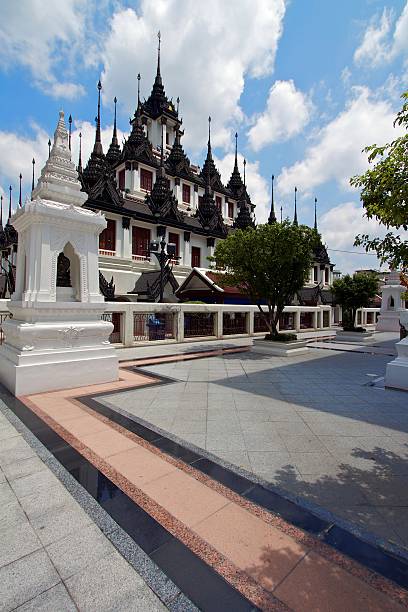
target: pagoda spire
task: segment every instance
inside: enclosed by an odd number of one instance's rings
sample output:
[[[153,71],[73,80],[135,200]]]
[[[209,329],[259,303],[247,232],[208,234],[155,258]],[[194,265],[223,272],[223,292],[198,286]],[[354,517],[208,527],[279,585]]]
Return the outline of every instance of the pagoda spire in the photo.
[[[103,150],[101,140],[101,130],[100,107],[100,102],[102,85],[100,79],[97,84],[98,92],[98,104],[96,122],[96,130],[95,137],[94,152],[103,155]]]
[[[208,135],[207,152],[207,156],[212,156],[211,141],[211,116],[209,116],[208,119]]]
[[[283,208],[281,205],[280,210],[280,221],[282,224],[283,220]]]
[[[35,158],[33,158],[32,161],[32,191],[34,190],[34,186],[35,168]]]
[[[294,225],[298,226],[297,209],[297,187],[295,187],[295,191],[294,206],[294,216],[293,225]]]
[[[10,184],[9,189],[9,207],[8,222],[6,223],[10,224],[10,222],[12,214],[12,187]]]
[[[82,134],[80,131],[79,136],[79,148],[78,167],[78,172],[81,173],[82,173],[83,170],[82,165]]]
[[[314,203],[314,228],[317,232],[318,229],[317,222],[317,199],[315,196]]]
[[[22,174],[20,171],[19,178],[19,206],[22,207]]]
[[[137,108],[139,108],[140,104],[140,85],[141,77],[140,73],[138,73],[137,78],[138,83],[137,86]]]
[[[72,126],[72,116],[70,113],[68,121],[69,123],[69,142],[68,147],[69,145],[69,149],[71,152],[71,144]]]
[[[235,158],[234,167],[234,171],[238,171],[238,167],[237,152],[237,146],[238,134],[236,131],[235,136]]]
[[[277,222],[277,220],[274,208],[274,175],[272,175],[271,180],[271,208],[269,217],[268,222],[268,224],[272,224]]]
[[[114,123],[112,139],[111,143],[106,156],[107,161],[112,165],[117,161],[120,156],[120,147],[118,142],[117,133],[117,99],[115,95],[114,102]]]
[[[1,195],[0,198],[0,228],[3,229],[3,195]]]
[[[159,84],[162,84],[162,81],[160,69],[160,63],[161,43],[161,34],[159,29],[157,36],[158,40],[158,46],[157,65],[156,77],[155,81]]]

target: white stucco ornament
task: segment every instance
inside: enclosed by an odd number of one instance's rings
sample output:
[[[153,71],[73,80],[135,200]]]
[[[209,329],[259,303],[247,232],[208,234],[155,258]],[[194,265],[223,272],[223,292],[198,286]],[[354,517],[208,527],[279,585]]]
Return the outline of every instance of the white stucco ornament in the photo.
[[[19,235],[15,291],[11,298],[9,308],[13,316],[3,324],[5,341],[0,350],[0,381],[17,396],[55,389],[69,388],[116,380],[118,376],[118,361],[115,350],[108,341],[113,325],[101,319],[106,307],[103,297],[100,293],[98,259],[99,235],[107,225],[104,216],[81,207],[87,196],[83,192],[70,153],[63,112],[61,110],[50,156],[45,165],[32,196],[12,217],[12,223]]]

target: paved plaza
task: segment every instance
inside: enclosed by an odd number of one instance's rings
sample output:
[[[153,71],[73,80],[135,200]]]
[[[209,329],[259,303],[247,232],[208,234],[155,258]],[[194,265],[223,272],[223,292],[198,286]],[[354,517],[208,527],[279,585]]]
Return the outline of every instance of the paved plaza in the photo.
[[[377,334],[373,351],[381,354],[361,353],[349,345],[338,345],[338,350],[310,349],[307,355],[288,358],[267,357],[249,352],[183,362],[172,362],[154,366],[146,366],[143,370],[171,378],[175,382],[160,387],[125,392],[105,399],[106,404],[127,412],[163,430],[267,481],[303,499],[309,500],[340,517],[400,546],[408,546],[408,464],[406,460],[408,440],[408,400],[405,393],[367,385],[384,374],[385,366],[394,350],[395,334]]]

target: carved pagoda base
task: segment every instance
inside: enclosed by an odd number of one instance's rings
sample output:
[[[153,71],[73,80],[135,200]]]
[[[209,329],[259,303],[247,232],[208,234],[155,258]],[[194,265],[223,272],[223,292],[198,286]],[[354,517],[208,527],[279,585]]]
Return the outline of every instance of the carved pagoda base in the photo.
[[[113,328],[111,323],[100,319],[105,309],[103,304],[89,304],[74,302],[36,303],[35,306],[15,302],[10,305],[13,317],[4,323],[5,342],[0,349],[0,380],[14,395],[18,396],[54,390],[84,386],[114,381],[118,379],[118,359],[116,351],[109,343],[109,336]]]
[[[376,326],[376,331],[383,331],[398,332],[399,334],[400,328],[400,324],[399,326],[401,311],[399,310],[395,311],[389,311],[381,313],[378,319]]]

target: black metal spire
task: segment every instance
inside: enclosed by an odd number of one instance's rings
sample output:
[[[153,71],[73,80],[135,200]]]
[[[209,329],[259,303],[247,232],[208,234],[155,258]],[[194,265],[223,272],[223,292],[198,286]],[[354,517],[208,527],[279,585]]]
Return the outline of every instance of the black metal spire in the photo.
[[[80,131],[79,136],[79,149],[78,168],[78,172],[81,173],[82,173],[82,133]]]
[[[1,195],[0,198],[0,228],[3,229],[3,195]]]
[[[245,188],[246,186],[246,165],[247,163],[245,157],[243,163],[244,167],[243,176],[243,182]]]
[[[271,208],[269,217],[268,222],[270,224],[276,223],[277,220],[274,208],[274,175],[272,175],[271,180]]]
[[[8,224],[10,224],[10,220],[12,215],[12,187],[10,184],[9,189],[9,211],[8,220]]]
[[[179,107],[180,101],[179,95],[176,100],[177,105],[176,110],[178,116],[179,111]]]
[[[238,170],[237,152],[237,146],[238,134],[236,131],[235,136],[235,158],[234,169]]]
[[[49,138],[48,143],[49,156],[50,158],[51,145],[51,141]]]
[[[141,77],[140,73],[138,73],[137,78],[138,83],[137,88],[137,105],[139,108],[140,102],[140,85]]]
[[[71,140],[72,122],[72,117],[70,113],[68,121],[69,123],[69,149],[71,152]]]
[[[112,165],[117,161],[121,153],[120,148],[117,137],[117,109],[116,107],[117,103],[117,99],[115,95],[114,102],[114,123],[112,139],[111,143],[106,156],[107,161]]]
[[[314,203],[314,228],[317,232],[318,227],[317,224],[317,199],[315,196]]]
[[[32,161],[32,190],[34,190],[34,181],[35,165],[35,158],[33,158]]]
[[[100,79],[97,84],[98,92],[98,108],[96,122],[96,132],[95,137],[94,152],[99,154],[103,154],[103,151],[101,141],[101,134],[100,111],[100,102],[102,85]]]
[[[208,119],[208,144],[207,142],[208,155],[211,155],[212,150],[211,149],[211,116],[209,116]]]
[[[283,208],[281,205],[280,210],[280,221],[282,224],[283,218]]]
[[[294,216],[293,225],[298,225],[297,212],[297,187],[295,187],[295,191],[294,208]]]
[[[160,62],[161,42],[161,34],[159,29],[157,36],[158,38],[158,50],[157,63],[156,82],[162,84],[162,81],[160,69]]]
[[[20,171],[19,178],[19,205],[21,208],[22,204],[22,174]]]

